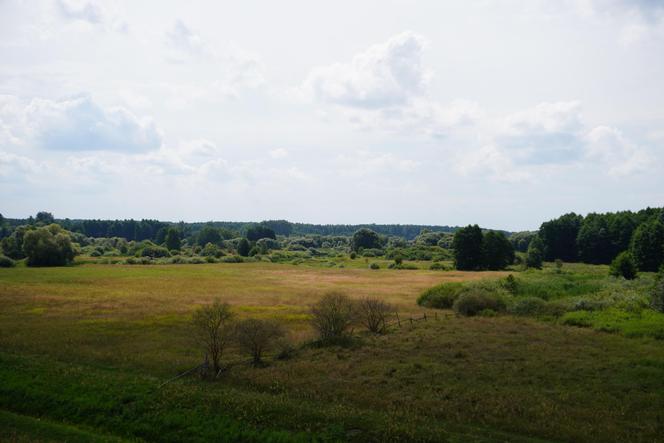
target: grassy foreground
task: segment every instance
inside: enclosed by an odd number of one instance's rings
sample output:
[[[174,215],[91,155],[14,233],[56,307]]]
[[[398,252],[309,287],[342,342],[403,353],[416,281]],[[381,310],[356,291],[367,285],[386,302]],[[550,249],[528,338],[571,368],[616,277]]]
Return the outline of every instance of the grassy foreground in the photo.
[[[98,441],[118,439],[172,441],[396,441],[659,441],[664,433],[664,352],[663,342],[646,337],[634,338],[513,316],[462,318],[448,313],[430,321],[404,325],[381,337],[363,335],[355,348],[302,348],[290,360],[274,361],[266,368],[253,369],[233,349],[227,359],[235,365],[221,381],[210,383],[191,377],[157,388],[162,381],[199,362],[201,355],[189,340],[188,318],[195,307],[218,296],[229,302],[240,316],[275,317],[289,328],[295,341],[309,337],[307,306],[327,289],[344,289],[350,296],[378,295],[397,305],[404,317],[423,312],[415,302],[420,290],[441,282],[502,276],[506,274],[352,269],[323,269],[260,263],[183,266],[133,266],[89,265],[65,268],[0,270],[0,429],[0,439],[20,441]]]

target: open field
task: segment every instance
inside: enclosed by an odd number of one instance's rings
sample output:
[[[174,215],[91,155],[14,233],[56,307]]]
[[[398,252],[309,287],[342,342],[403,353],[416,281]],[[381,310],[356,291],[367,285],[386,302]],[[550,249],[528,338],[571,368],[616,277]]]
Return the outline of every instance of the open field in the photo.
[[[381,338],[360,333],[361,341],[352,348],[300,348],[292,359],[272,361],[267,368],[252,368],[232,349],[226,360],[234,365],[222,380],[213,383],[187,377],[157,390],[162,381],[200,362],[201,354],[191,341],[188,321],[194,308],[217,297],[229,302],[239,317],[275,318],[286,325],[296,343],[309,339],[308,306],[327,290],[336,289],[355,297],[374,295],[394,303],[404,318],[424,312],[415,302],[421,290],[439,283],[505,276],[505,272],[459,272],[344,269],[262,263],[130,266],[89,264],[69,267],[0,269],[0,407],[5,439],[86,441],[114,436],[122,439],[225,441],[357,440],[484,441],[659,441],[664,433],[664,350],[661,340],[623,336],[513,316],[463,318],[441,310],[437,319],[396,328]],[[590,292],[606,268],[566,265]],[[30,426],[31,417],[44,417],[39,427]]]

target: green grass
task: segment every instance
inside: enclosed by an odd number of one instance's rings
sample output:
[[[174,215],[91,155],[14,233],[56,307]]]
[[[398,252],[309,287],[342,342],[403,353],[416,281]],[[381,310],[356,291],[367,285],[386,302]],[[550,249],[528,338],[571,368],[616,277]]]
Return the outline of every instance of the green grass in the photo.
[[[615,333],[620,333],[628,337],[643,337],[647,336],[659,339],[664,340],[664,314],[650,310],[645,310],[637,312],[628,312],[613,308],[599,311],[578,311],[570,312],[564,315],[561,320],[562,324],[584,327],[590,327],[596,330],[601,331]]]
[[[71,443],[86,443],[90,442],[113,443],[119,443],[129,441],[115,437],[111,437],[87,430],[59,423],[44,419],[40,419],[0,410],[0,441],[21,443],[22,442],[56,442],[65,441]]]
[[[662,317],[642,312],[625,318],[626,307],[634,307],[650,277],[627,283],[607,278],[604,267],[565,264],[563,277],[552,269],[514,274],[533,288],[552,287],[551,302],[597,298],[612,302],[612,308],[585,313],[577,323],[592,327],[582,328],[512,316],[464,318],[442,310],[436,319],[410,325],[409,316],[421,316],[424,309],[416,305],[417,294],[439,283],[489,279],[476,285],[491,286],[508,273],[378,270],[265,263],[138,266],[89,264],[62,268],[14,268],[0,271],[0,411],[0,425],[8,422],[0,439],[86,441],[87,436],[155,441],[347,441],[657,441],[664,432],[664,347],[647,332],[661,326]],[[161,382],[201,362],[201,352],[191,339],[190,316],[194,308],[217,297],[229,302],[239,317],[273,318],[285,325],[296,344],[311,339],[307,307],[326,290],[342,290],[353,297],[376,296],[394,304],[401,314],[403,327],[395,327],[385,336],[360,335],[359,345],[351,349],[300,347],[291,360],[270,360],[267,368],[252,368],[236,348],[229,349],[224,360],[234,365],[219,381],[207,383],[191,376],[156,389]],[[566,281],[578,282],[585,289],[561,294]],[[606,334],[617,323],[623,334]]]

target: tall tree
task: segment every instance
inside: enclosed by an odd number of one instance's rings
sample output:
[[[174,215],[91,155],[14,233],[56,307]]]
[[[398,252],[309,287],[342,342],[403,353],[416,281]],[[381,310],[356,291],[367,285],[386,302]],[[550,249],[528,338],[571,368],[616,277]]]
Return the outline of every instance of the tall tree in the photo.
[[[165,242],[167,250],[180,250],[181,246],[182,237],[179,229],[173,227],[167,229],[165,237]]]
[[[539,235],[544,245],[544,255],[546,260],[551,260],[559,259],[572,262],[577,261],[577,238],[583,219],[583,217],[574,213],[568,213],[556,219],[543,223],[540,228]]]
[[[483,247],[483,235],[479,225],[471,225],[460,229],[455,234],[453,244],[455,263],[456,268],[460,270],[477,270],[482,269],[484,260]]]
[[[635,231],[632,240],[631,251],[633,256],[640,271],[653,272],[657,271],[664,261],[664,225],[656,217],[649,221],[640,225]]]
[[[505,268],[514,262],[515,253],[511,242],[507,239],[503,233],[494,231],[490,231],[483,235],[483,239],[484,267],[491,270],[499,270]]]
[[[535,236],[531,241],[527,250],[526,265],[527,267],[541,269],[544,257],[544,244],[539,236]]]

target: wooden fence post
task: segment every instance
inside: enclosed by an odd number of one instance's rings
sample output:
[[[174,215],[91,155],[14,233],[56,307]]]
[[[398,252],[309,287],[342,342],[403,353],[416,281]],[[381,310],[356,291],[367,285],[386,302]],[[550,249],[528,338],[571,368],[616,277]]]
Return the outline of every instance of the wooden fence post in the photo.
[[[398,326],[401,327],[400,319],[399,316],[398,312],[395,312],[397,319]]]

